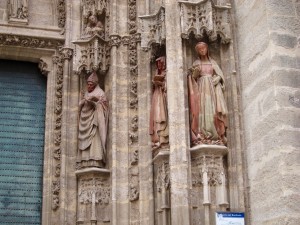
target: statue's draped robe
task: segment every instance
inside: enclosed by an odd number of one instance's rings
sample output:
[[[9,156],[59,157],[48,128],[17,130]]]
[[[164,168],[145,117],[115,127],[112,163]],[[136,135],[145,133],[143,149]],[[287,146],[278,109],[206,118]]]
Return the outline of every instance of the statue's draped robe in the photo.
[[[153,143],[167,144],[169,142],[168,135],[169,135],[168,128],[168,120],[167,107],[167,103],[166,94],[163,89],[166,81],[162,81],[161,84],[155,84],[155,81],[153,81],[154,85],[154,89],[152,98],[150,116],[150,125],[149,132],[151,136],[152,142]],[[158,76],[162,76],[164,75],[160,75]]]
[[[196,60],[193,65],[193,69],[194,68],[198,67],[200,73],[194,73],[188,76],[189,94],[190,111],[191,119],[191,137],[193,142],[197,140],[199,137],[204,135],[205,138],[212,140],[217,140],[224,136],[227,125],[227,115],[228,113],[223,93],[223,89],[225,88],[225,83],[223,74],[221,70],[217,64],[213,59],[209,58],[212,68],[211,73],[205,75],[201,69],[201,60]],[[213,84],[213,80],[216,76],[220,76],[220,82],[216,85]]]
[[[93,91],[89,93],[87,91],[85,94],[85,99],[89,97],[94,96],[98,98],[98,102],[87,101],[83,99],[80,105],[79,125],[79,129],[78,142],[79,150],[78,161],[85,162],[89,161],[88,166],[103,166],[106,161],[106,141],[108,122],[108,105],[106,97],[104,91],[97,85]]]

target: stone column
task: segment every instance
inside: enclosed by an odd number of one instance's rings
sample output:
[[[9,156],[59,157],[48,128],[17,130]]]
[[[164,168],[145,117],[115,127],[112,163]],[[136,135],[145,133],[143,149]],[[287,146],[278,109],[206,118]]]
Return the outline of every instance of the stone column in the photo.
[[[189,174],[189,166],[188,159],[189,155],[188,150],[188,125],[186,93],[185,94],[186,77],[183,70],[183,56],[180,23],[180,13],[179,6],[176,1],[170,0],[165,0],[166,41],[167,73],[168,88],[167,86],[169,121],[169,131],[170,153],[170,174],[171,196],[171,225],[190,225],[189,198],[189,184],[188,180]]]
[[[118,0],[110,1],[111,7],[111,27],[110,37],[117,41],[116,42],[112,42],[110,67],[108,76],[111,76],[111,97],[110,101],[111,119],[110,127],[111,131],[112,153],[111,168],[112,190],[112,225],[124,225],[129,224],[130,219],[129,202],[129,155],[129,136],[128,132],[129,120],[129,114],[128,105],[129,105],[128,90],[129,83],[128,54],[127,46],[120,44],[120,37],[127,33],[127,1]]]

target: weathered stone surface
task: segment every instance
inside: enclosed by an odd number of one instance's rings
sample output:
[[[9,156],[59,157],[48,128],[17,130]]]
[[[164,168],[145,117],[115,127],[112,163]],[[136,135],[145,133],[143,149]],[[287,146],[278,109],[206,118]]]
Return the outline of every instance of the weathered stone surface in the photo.
[[[109,35],[113,35],[122,42],[111,46],[108,72],[103,77],[105,90],[109,99],[110,111],[108,139],[108,164],[111,191],[110,220],[104,224],[128,225],[133,224],[154,225],[213,224],[213,219],[205,213],[201,191],[195,192],[192,185],[189,127],[189,119],[186,72],[196,57],[193,49],[196,39],[190,38],[183,41],[181,37],[181,23],[190,21],[180,21],[181,10],[177,1],[171,0],[108,0],[96,0],[102,4],[109,4],[109,25],[106,29]],[[228,45],[219,44],[219,40],[211,43],[212,53],[224,71],[226,82],[226,98],[229,108],[228,146],[227,165],[229,206],[227,210],[246,210],[249,225],[299,225],[299,180],[300,76],[300,60],[299,56],[300,36],[300,0],[221,0],[213,2],[226,6],[226,2],[232,4],[231,16],[228,20],[232,25],[232,39]],[[45,145],[43,215],[43,225],[66,224],[76,224],[77,212],[78,181],[75,175],[76,168],[78,108],[84,78],[75,72],[79,59],[79,48],[72,42],[80,39],[84,21],[81,5],[87,0],[29,0],[29,14],[28,23],[9,23],[7,1],[0,1],[0,58],[38,62],[42,59],[47,65],[48,76]],[[152,70],[151,66],[152,48],[142,49],[139,42],[132,44],[128,38],[138,38],[131,35],[135,32],[134,28],[142,29],[138,16],[144,16],[156,13],[160,7],[164,7],[166,14],[159,14],[166,27],[166,42],[158,35],[155,40],[166,46],[167,68],[167,92],[170,128],[170,147],[167,151],[169,156],[163,159],[170,165],[170,172],[166,178],[170,185],[164,191],[170,192],[171,202],[165,209],[157,208],[158,193],[154,178],[157,168],[154,164],[149,134],[149,115],[152,89],[151,78]],[[58,57],[60,44],[75,51],[73,57],[52,63],[52,56]],[[58,208],[52,210],[53,190],[52,181],[61,181],[60,193],[55,195],[59,201]],[[59,20],[58,3],[66,7],[66,27],[58,27]],[[129,108],[132,97],[131,81],[137,83],[137,108]],[[138,190],[139,198],[130,200],[132,190]],[[29,46],[23,36],[29,36],[32,41]],[[46,47],[47,42],[55,41],[59,44]],[[135,115],[139,118],[135,125],[132,119]],[[199,3],[199,0],[191,0],[184,3]],[[59,178],[54,175],[60,165]],[[157,30],[147,27],[148,34]],[[135,163],[131,161],[136,150]],[[132,125],[136,130],[132,134]],[[98,51],[96,47],[90,51]],[[54,109],[60,112],[55,114]]]
[[[297,38],[298,37],[287,34],[282,34],[273,32],[271,35],[272,41],[273,41],[275,45],[280,46],[287,48],[293,49],[294,48],[297,46]]]

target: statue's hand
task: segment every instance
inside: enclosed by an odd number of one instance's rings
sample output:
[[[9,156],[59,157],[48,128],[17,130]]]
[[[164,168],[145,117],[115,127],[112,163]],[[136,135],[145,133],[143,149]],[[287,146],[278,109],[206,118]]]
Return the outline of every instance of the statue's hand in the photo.
[[[91,96],[89,100],[95,102],[99,101],[99,99],[95,96]]]
[[[195,77],[195,79],[199,77],[200,75],[200,70],[198,66],[196,66],[193,68],[193,72],[192,75],[194,79]]]
[[[212,81],[215,86],[220,82],[221,78],[220,76],[214,76],[213,79],[213,81]]]

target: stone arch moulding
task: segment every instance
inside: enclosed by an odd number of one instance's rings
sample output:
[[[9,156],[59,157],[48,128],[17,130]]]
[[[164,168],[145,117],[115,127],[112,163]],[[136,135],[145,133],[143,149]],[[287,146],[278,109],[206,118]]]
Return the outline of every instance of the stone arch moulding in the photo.
[[[43,187],[42,220],[44,224],[51,224],[52,217],[56,214],[59,207],[60,195],[60,156],[61,130],[62,89],[63,63],[64,58],[61,50],[64,44],[64,38],[51,39],[38,37],[25,36],[8,34],[0,34],[0,47],[1,59],[5,59],[21,61],[26,61],[38,63],[38,67],[43,75],[47,77],[47,86],[46,109],[45,121],[44,152]]]

